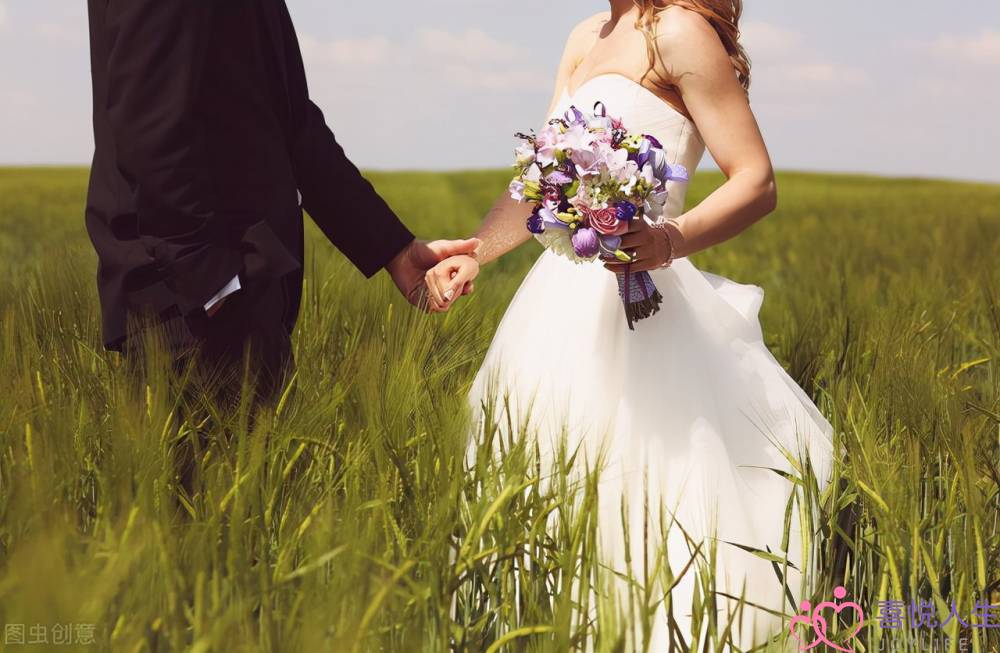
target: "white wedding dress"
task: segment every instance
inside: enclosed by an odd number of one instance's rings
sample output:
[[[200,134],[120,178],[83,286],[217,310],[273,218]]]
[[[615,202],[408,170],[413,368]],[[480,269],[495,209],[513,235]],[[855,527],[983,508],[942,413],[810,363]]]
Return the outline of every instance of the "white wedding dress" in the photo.
[[[831,426],[765,347],[757,317],[764,291],[697,270],[687,259],[676,260],[671,267],[650,273],[664,299],[659,312],[628,330],[615,277],[598,263],[577,264],[546,250],[528,274],[505,313],[470,393],[471,406],[479,414],[484,403],[509,401],[517,421],[530,416],[529,437],[536,439],[545,463],[550,462],[564,433],[570,450],[581,446],[592,464],[599,449],[605,453],[599,505],[599,534],[604,564],[625,572],[621,498],[626,495],[634,575],[641,577],[645,493],[655,520],[660,502],[695,540],[717,536],[717,589],[785,614],[797,612],[785,599],[772,563],[729,543],[772,551],[801,568],[798,521],[792,520],[792,536],[787,552],[782,548],[785,514],[792,483],[772,469],[795,473],[785,452],[801,460],[807,451],[822,490],[826,484],[832,461]],[[622,75],[608,74],[587,81],[572,97],[565,91],[554,115],[562,115],[572,104],[587,112],[600,100],[631,132],[655,135],[673,161],[694,172],[706,149],[695,125],[647,89]],[[733,640],[742,648],[782,631],[781,619],[747,606],[741,619],[733,619]],[[690,647],[690,608],[696,580],[692,568],[672,590],[673,614]],[[680,530],[674,526],[666,538],[670,566],[677,576],[692,556]],[[672,182],[664,219],[677,216],[684,210],[685,185]],[[649,638],[651,651],[668,651],[667,620],[659,617]],[[797,607],[800,576],[790,569],[788,580]],[[726,603],[719,602],[720,633],[725,625]]]

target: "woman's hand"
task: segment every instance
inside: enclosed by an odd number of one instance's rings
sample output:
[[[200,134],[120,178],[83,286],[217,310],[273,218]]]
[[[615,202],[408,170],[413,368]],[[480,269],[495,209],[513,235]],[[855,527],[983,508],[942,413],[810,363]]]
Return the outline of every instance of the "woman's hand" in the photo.
[[[631,266],[629,271],[636,272],[653,270],[663,267],[671,262],[676,254],[676,228],[670,224],[652,226],[645,219],[637,218],[631,221],[628,232],[622,236],[621,250],[632,256],[632,263],[627,263],[616,260],[605,260],[605,268],[615,273],[624,272],[627,265]]]
[[[474,256],[464,255],[458,255],[446,259],[426,272],[425,281],[428,297],[428,308],[431,313],[447,312],[457,297],[469,294],[474,291],[474,280],[478,276],[480,268],[479,262]]]
[[[424,279],[426,271],[449,257],[464,254],[474,254],[481,245],[481,240],[475,238],[471,239],[448,241],[442,240],[427,242],[420,240],[414,240],[397,255],[386,267],[399,291],[413,306],[422,304],[425,286]]]

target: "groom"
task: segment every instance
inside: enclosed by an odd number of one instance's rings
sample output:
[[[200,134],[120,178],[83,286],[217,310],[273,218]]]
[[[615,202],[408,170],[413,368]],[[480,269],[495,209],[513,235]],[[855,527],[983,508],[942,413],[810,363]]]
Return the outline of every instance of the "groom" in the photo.
[[[103,313],[103,342],[108,349],[129,351],[137,344],[134,316],[152,316],[164,325],[173,354],[196,350],[208,365],[239,367],[246,345],[253,356],[251,365],[272,392],[291,363],[289,336],[299,311],[303,276],[303,207],[329,239],[368,278],[384,268],[411,303],[417,303],[425,271],[447,256],[474,251],[476,241],[428,242],[417,241],[344,154],[309,95],[296,33],[283,0],[89,0],[95,148],[85,221],[99,258],[98,283]]]

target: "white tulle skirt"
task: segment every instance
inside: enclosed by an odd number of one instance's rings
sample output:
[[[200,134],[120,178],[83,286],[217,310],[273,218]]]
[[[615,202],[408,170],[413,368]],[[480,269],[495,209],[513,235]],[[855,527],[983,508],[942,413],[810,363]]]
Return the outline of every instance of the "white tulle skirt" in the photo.
[[[657,517],[661,505],[695,541],[716,537],[716,589],[779,612],[795,613],[786,599],[772,563],[735,545],[741,545],[785,556],[801,570],[800,528],[794,512],[787,551],[783,546],[787,504],[794,483],[773,470],[799,475],[791,461],[802,461],[808,453],[821,490],[828,481],[832,460],[831,426],[765,347],[757,317],[764,291],[697,270],[686,258],[651,274],[663,298],[660,312],[628,329],[613,276],[598,263],[580,265],[546,251],[528,274],[504,316],[469,396],[474,410],[504,396],[519,417],[528,419],[530,437],[537,439],[544,465],[550,463],[563,437],[569,450],[579,447],[592,463],[600,451],[604,463],[599,502],[599,531],[602,562],[624,573],[626,556],[622,524],[622,494],[626,498],[633,575],[642,577],[644,520]],[[782,629],[782,618],[747,607],[733,625],[740,647],[773,636]],[[672,589],[673,614],[686,639],[690,632],[690,608],[697,581],[693,568]],[[678,527],[671,527],[666,542],[670,567],[677,576],[691,559],[691,548]],[[658,619],[650,638],[652,651],[668,651],[666,619]],[[788,583],[798,604],[800,576],[789,568]],[[719,603],[721,630],[727,605]],[[657,533],[658,522],[645,532]]]

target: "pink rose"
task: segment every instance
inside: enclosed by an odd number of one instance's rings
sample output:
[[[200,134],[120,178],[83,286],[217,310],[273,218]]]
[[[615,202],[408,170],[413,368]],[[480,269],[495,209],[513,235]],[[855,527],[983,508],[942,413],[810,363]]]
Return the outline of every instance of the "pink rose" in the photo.
[[[616,236],[624,234],[628,228],[628,223],[618,220],[616,208],[612,207],[594,210],[586,208],[583,212],[590,226],[601,234],[609,236]]]

